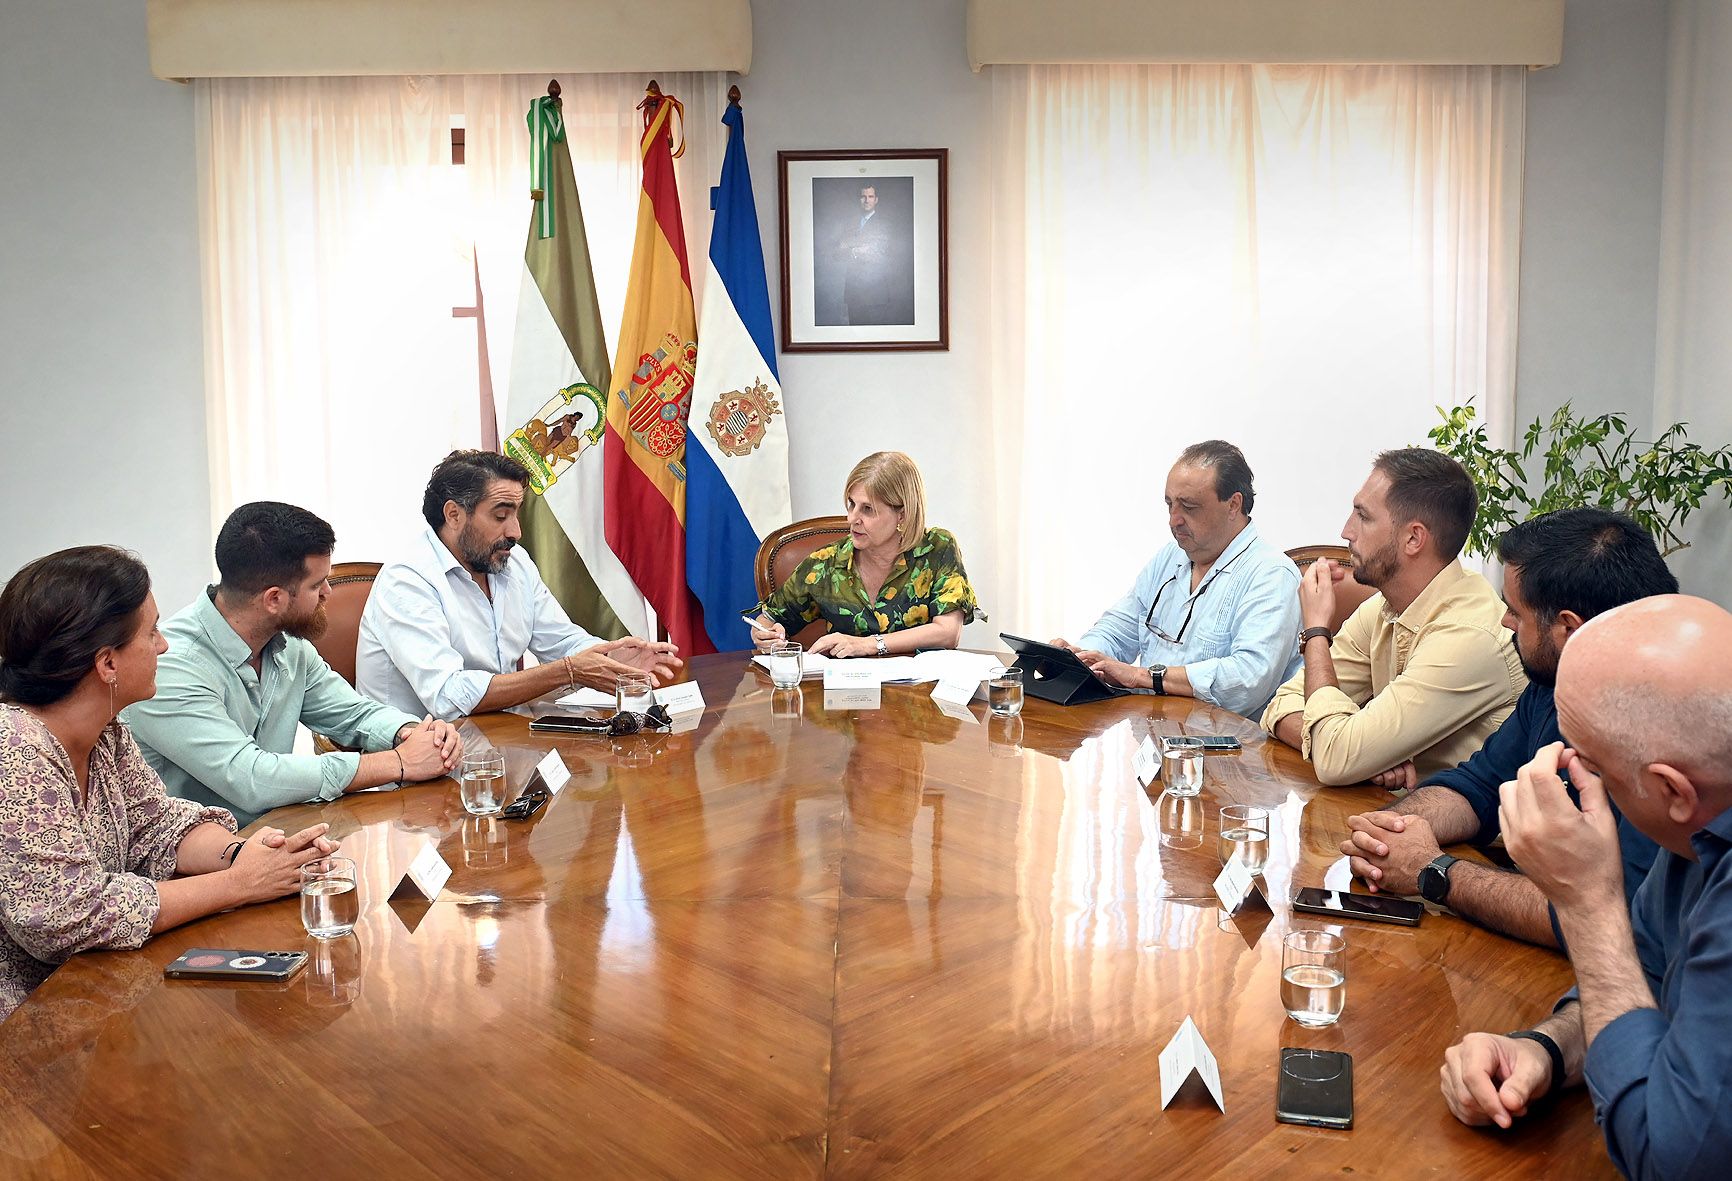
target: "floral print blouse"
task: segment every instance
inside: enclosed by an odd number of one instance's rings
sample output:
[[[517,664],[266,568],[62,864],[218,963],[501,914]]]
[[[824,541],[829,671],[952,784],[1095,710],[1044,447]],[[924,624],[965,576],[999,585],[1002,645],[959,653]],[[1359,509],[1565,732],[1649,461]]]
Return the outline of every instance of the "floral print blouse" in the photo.
[[[791,634],[801,626],[823,618],[834,631],[852,635],[884,634],[925,624],[948,612],[962,610],[965,623],[984,616],[968,581],[957,542],[948,531],[931,527],[909,551],[899,555],[875,598],[869,598],[855,567],[852,538],[816,551],[798,566],[786,583],[763,603],[764,612]]]
[[[128,728],[117,722],[107,727],[91,754],[87,798],[80,808],[74,771],[65,749],[38,718],[17,706],[0,703],[0,1020],[6,1016],[61,963],[79,951],[101,948],[135,949],[147,941],[161,904],[153,881],[173,877],[180,840],[195,826],[212,820],[234,832],[235,822],[228,811],[166,796],[161,780],[144,759]]]

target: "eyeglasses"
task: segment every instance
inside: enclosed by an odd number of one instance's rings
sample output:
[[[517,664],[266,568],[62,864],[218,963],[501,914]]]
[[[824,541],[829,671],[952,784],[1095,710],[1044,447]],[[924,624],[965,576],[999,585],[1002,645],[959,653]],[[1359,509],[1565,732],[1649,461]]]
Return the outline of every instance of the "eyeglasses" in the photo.
[[[1240,556],[1236,555],[1224,565],[1215,568],[1191,598],[1177,635],[1172,635],[1154,624],[1155,615],[1165,590],[1175,582],[1181,572],[1177,571],[1158,589],[1145,620],[1145,628],[1163,641],[1175,645],[1180,644],[1192,618],[1196,604],[1207,590]]]

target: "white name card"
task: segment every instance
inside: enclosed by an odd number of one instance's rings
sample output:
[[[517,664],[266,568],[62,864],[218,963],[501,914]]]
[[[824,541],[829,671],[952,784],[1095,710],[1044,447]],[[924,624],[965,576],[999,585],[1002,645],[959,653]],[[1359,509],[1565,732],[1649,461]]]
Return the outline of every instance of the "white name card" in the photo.
[[[1159,1055],[1161,1082],[1161,1106],[1164,1110],[1187,1079],[1194,1073],[1200,1077],[1217,1107],[1224,1114],[1224,1100],[1217,1061],[1202,1037],[1192,1017],[1187,1015],[1179,1029]]]
[[[450,867],[441,856],[435,843],[429,839],[391,893],[390,898],[419,898],[429,902],[435,901],[452,873]]]
[[[550,795],[557,795],[559,791],[572,778],[558,751],[550,750],[546,756],[538,763],[535,770],[539,773]]]
[[[976,698],[981,682],[946,679],[941,679],[935,685],[931,695],[935,701],[965,707]]]
[[[828,710],[877,709],[881,708],[881,688],[876,684],[869,684],[863,687],[836,689],[827,688],[824,694],[824,708]]]
[[[706,705],[699,685],[695,682],[685,682],[655,691],[655,700],[673,717],[702,712]]]
[[[824,689],[851,689],[863,687],[876,687],[879,683],[878,672],[869,662],[834,661],[824,665],[823,679]]]
[[[933,703],[940,712],[955,719],[972,724],[978,724],[979,720],[968,706],[958,704],[934,693],[932,697]]]
[[[1271,909],[1266,898],[1249,869],[1237,856],[1229,859],[1213,883],[1213,888],[1224,910],[1230,915],[1236,914],[1248,904],[1253,909],[1260,907],[1265,910]]]
[[[1133,768],[1139,782],[1146,788],[1152,785],[1160,771],[1160,754],[1153,737],[1146,737],[1133,757]]]

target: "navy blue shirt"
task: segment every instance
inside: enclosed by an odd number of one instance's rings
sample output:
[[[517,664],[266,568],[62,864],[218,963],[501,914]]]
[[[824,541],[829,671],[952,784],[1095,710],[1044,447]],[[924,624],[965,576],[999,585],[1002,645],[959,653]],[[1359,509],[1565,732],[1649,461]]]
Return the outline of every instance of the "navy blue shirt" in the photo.
[[[1586,1058],[1585,1077],[1613,1164],[1628,1178],[1724,1177],[1732,1159],[1732,856],[1732,810],[1727,810],[1690,839],[1699,860],[1691,861],[1665,850],[1658,855],[1632,906],[1632,931],[1643,971],[1660,1007],[1629,1010],[1609,1023],[1592,1042]]]
[[[1531,681],[1516,703],[1514,711],[1473,756],[1453,768],[1430,776],[1419,786],[1440,785],[1458,793],[1473,807],[1481,826],[1472,843],[1486,845],[1500,836],[1499,791],[1502,783],[1516,779],[1518,771],[1543,746],[1564,740],[1558,725],[1553,689]],[[1656,844],[1617,814],[1626,897],[1633,899],[1660,849]],[[1572,786],[1570,796],[1579,805],[1578,795]]]

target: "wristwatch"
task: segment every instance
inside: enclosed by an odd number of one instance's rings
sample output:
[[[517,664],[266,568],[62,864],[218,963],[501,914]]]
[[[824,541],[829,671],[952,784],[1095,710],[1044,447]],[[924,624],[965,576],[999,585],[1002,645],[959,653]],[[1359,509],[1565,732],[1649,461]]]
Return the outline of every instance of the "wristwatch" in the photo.
[[[1164,686],[1164,675],[1167,669],[1167,665],[1151,665],[1148,670],[1151,677],[1151,687],[1153,692],[1158,695],[1165,695]]]
[[[1332,646],[1333,633],[1326,627],[1314,627],[1303,630],[1300,634],[1299,641],[1299,651],[1303,652],[1306,644],[1313,638],[1322,637]]]
[[[1449,894],[1450,886],[1449,874],[1450,868],[1460,859],[1446,853],[1440,855],[1421,869],[1418,875],[1418,885],[1420,894],[1427,900],[1438,905],[1444,905]]]
[[[885,656],[889,655],[887,644],[883,635],[879,634],[874,637],[878,656]]]

